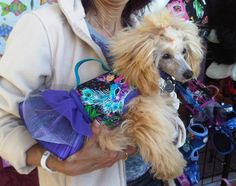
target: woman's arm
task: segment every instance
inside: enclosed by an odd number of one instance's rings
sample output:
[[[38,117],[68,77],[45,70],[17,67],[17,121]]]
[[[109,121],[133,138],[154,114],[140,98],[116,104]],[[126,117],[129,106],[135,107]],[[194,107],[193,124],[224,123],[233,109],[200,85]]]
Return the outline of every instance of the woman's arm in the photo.
[[[101,128],[95,120],[92,125],[93,137],[87,140],[83,148],[78,152],[63,161],[52,155],[48,158],[46,163],[48,168],[52,169],[51,170],[59,172],[72,176],[87,173],[99,169],[112,166],[115,162],[125,157],[125,153],[121,152],[106,151],[102,151],[98,144],[98,141],[97,141]],[[40,166],[40,160],[45,149],[43,149],[40,145],[36,144],[30,148],[27,152],[27,157],[26,161],[29,166]]]
[[[29,173],[35,166],[26,166],[26,151],[37,142],[32,139],[30,135],[23,125],[23,124],[19,117],[18,108],[18,104],[23,101],[26,94],[32,90],[43,87],[45,84],[46,79],[51,77],[51,58],[50,47],[46,32],[38,18],[32,14],[27,14],[18,21],[8,39],[5,52],[0,62],[0,156],[9,161],[10,164],[15,167],[18,172],[25,174]]]

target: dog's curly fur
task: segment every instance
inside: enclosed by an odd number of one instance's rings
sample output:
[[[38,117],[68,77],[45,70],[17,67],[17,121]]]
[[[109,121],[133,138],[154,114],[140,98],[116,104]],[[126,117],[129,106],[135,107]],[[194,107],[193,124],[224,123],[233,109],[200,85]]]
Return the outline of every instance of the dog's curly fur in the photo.
[[[159,81],[160,79],[159,68],[173,76],[178,80],[183,82],[191,78],[198,75],[200,63],[202,60],[202,49],[197,27],[193,23],[184,21],[178,18],[171,16],[167,9],[157,14],[149,15],[145,17],[142,23],[135,28],[123,30],[111,41],[111,54],[114,59],[114,63],[113,68],[116,73],[124,76],[127,82],[139,90],[140,95],[134,98],[128,105],[128,110],[123,119],[122,126],[110,131],[104,128],[99,138],[99,142],[102,148],[118,151],[126,149],[127,145],[137,146],[143,159],[151,164],[154,176],[165,180],[175,178],[181,174],[185,165],[185,160],[174,143],[176,136],[174,136],[176,122],[183,122],[179,119],[177,111],[173,106],[173,98],[165,94],[161,94]],[[183,62],[187,62],[183,68]],[[188,75],[185,74],[187,69]]]

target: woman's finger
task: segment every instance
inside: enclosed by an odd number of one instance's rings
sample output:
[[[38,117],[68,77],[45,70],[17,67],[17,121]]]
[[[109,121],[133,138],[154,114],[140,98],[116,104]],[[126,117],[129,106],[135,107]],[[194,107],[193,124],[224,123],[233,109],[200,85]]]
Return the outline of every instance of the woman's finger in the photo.
[[[92,137],[87,140],[85,144],[86,147],[90,147],[97,143],[97,140],[101,130],[100,125],[100,123],[96,120],[95,119],[91,125],[92,133],[93,133]]]
[[[126,152],[127,152],[129,156],[136,154],[138,152],[138,148],[137,147],[129,146],[128,146],[126,150]]]

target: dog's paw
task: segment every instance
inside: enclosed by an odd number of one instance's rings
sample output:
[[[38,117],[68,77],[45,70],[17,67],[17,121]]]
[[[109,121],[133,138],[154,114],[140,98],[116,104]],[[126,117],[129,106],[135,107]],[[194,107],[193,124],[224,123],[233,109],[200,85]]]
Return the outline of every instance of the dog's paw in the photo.
[[[120,127],[118,127],[114,129],[111,130],[105,127],[103,127],[99,136],[98,139],[99,144],[102,149],[106,149],[114,151],[122,151],[126,149],[127,147],[127,146],[131,145],[132,147],[131,141],[127,136],[126,137]]]

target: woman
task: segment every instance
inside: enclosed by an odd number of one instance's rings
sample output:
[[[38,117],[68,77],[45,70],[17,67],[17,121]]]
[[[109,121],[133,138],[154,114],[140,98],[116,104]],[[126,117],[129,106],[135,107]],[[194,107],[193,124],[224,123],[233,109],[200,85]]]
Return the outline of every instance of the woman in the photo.
[[[43,186],[102,186],[106,185],[111,186],[121,186],[126,185],[126,175],[124,169],[124,162],[117,160],[125,159],[137,150],[129,148],[126,153],[106,151],[102,151],[97,144],[97,137],[101,128],[95,120],[92,125],[93,135],[91,139],[87,140],[84,146],[80,151],[63,161],[45,152],[45,150],[32,139],[19,118],[18,105],[24,98],[27,93],[33,90],[42,88],[65,89],[69,89],[75,85],[75,80],[73,70],[76,63],[80,60],[93,57],[101,59],[106,63],[107,48],[105,43],[99,45],[99,41],[106,41],[124,27],[134,25],[135,21],[134,17],[146,6],[152,1],[150,0],[70,0],[58,0],[58,4],[37,10],[22,17],[16,25],[9,38],[5,53],[0,63],[0,156],[9,161],[19,173],[27,174],[36,167],[38,167],[40,185]],[[89,62],[82,65],[79,70],[79,74],[82,83],[96,77],[104,72],[100,65],[94,62]],[[147,171],[149,167],[142,162],[144,168],[139,175],[135,169],[134,174],[130,173],[131,186],[136,184],[134,175],[138,175],[140,181],[142,174],[146,178],[147,184],[151,178]],[[138,159],[134,157],[134,162]]]

